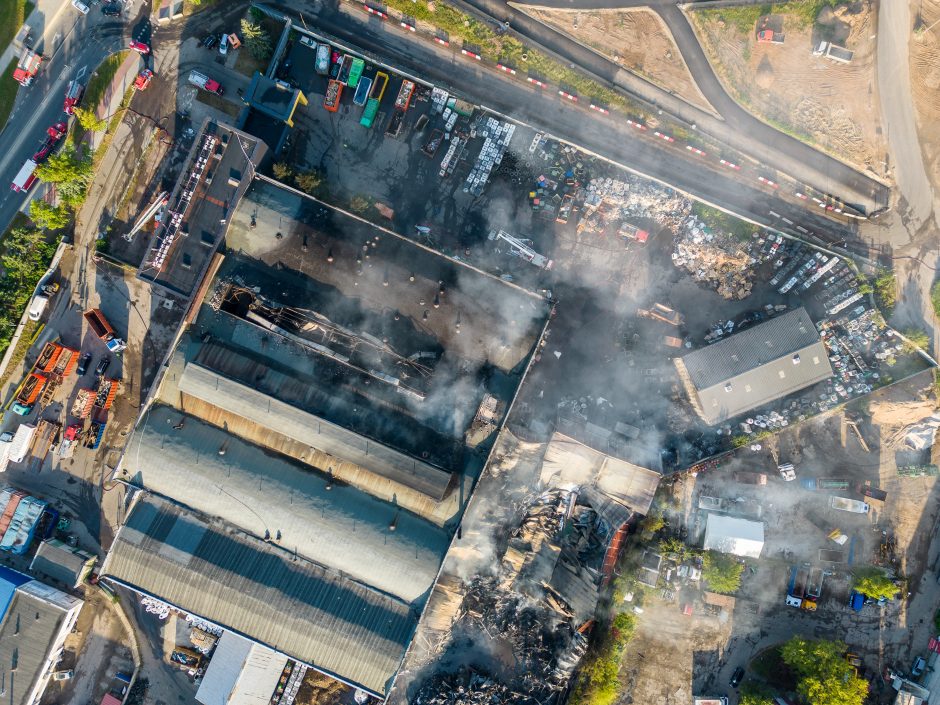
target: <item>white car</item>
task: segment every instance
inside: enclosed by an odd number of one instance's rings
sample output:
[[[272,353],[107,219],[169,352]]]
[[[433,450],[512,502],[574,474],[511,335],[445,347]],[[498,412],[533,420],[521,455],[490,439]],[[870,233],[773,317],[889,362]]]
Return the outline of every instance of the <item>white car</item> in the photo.
[[[793,463],[787,463],[778,465],[778,470],[781,476],[784,481],[792,481],[796,479],[795,469]]]
[[[73,675],[73,670],[64,670],[62,671],[57,671],[52,674],[53,681],[62,681],[71,679]]]
[[[80,12],[87,15],[89,12],[89,6],[81,0],[71,0],[72,6]]]
[[[219,53],[224,56],[227,55],[229,39],[227,34],[222,34],[220,40],[219,49]]]

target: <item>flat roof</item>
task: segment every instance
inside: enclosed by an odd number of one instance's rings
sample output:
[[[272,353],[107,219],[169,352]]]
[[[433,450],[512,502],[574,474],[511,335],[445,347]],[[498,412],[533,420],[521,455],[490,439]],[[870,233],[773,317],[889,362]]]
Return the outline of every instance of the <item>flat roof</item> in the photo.
[[[125,524],[118,531],[102,570],[102,576],[145,594],[155,596],[180,609],[203,618],[381,697],[397,670],[417,622],[417,613],[402,601],[368,587],[335,570],[331,570],[296,555],[292,546],[280,546],[251,537],[227,522],[212,519],[154,495],[144,495],[133,506]]]
[[[805,309],[801,308],[769,320],[676,360],[678,370],[691,386],[699,405],[699,411],[707,423],[714,424],[754,409],[831,377],[833,373],[825,346]]]
[[[230,631],[225,631],[219,639],[195,696],[196,700],[205,705],[269,705],[289,657]]]
[[[711,550],[746,557],[759,558],[764,544],[764,526],[763,522],[712,513],[708,513],[703,548],[707,550]]]
[[[194,510],[220,518],[259,538],[267,535],[287,549],[409,603],[421,602],[431,587],[450,540],[447,531],[392,504],[380,500],[356,488],[331,480],[328,476],[250,444],[195,417],[158,404],[147,412],[128,442],[122,465],[131,482],[166,497],[175,498]]]
[[[256,71],[252,77],[249,86],[242,99],[246,104],[259,111],[274,118],[286,122],[290,120],[298,102],[301,98],[301,92]]]
[[[257,139],[223,124],[206,120],[196,138],[178,181],[170,197],[163,221],[152,239],[152,244],[145,254],[138,270],[138,277],[185,296],[191,295],[207,271],[209,264],[225,233],[227,219],[247,188],[254,170],[266,151],[264,144]]]
[[[280,270],[299,272],[310,281],[306,290],[298,293],[298,303],[328,314],[345,301],[354,301],[361,312],[363,328],[378,336],[394,321],[394,314],[432,337],[444,351],[444,356],[479,365],[488,364],[507,374],[517,373],[532,351],[551,306],[544,299],[376,227],[333,210],[260,176],[254,181],[230,219],[226,242],[229,250]],[[434,309],[442,281],[445,292]]]

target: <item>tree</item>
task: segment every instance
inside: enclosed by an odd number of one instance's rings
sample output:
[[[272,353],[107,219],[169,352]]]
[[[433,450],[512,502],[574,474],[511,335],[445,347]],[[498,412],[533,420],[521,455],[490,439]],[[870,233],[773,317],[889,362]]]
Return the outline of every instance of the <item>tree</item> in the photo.
[[[276,179],[283,182],[289,181],[293,175],[293,171],[289,165],[283,162],[273,164],[272,171]]]
[[[781,656],[786,665],[796,673],[798,679],[796,688],[799,695],[810,705],[862,705],[867,695],[868,685],[866,681],[858,677],[854,669],[844,658],[847,646],[843,643],[836,641],[813,641],[795,635],[781,647]]]
[[[659,552],[667,556],[671,557],[680,562],[685,560],[689,552],[688,548],[682,540],[676,537],[669,537],[659,542]]]
[[[107,121],[103,119],[99,119],[95,111],[93,110],[76,107],[74,110],[74,114],[80,126],[87,131],[101,131],[105,129],[107,125]]]
[[[888,576],[883,570],[874,567],[857,570],[853,575],[853,588],[858,592],[871,599],[892,599],[896,596],[900,589]]]
[[[874,281],[874,287],[875,295],[881,308],[886,315],[890,315],[896,304],[896,281],[894,273],[889,270],[881,269]]]
[[[245,18],[240,22],[242,37],[245,45],[249,52],[259,61],[265,61],[269,59],[273,53],[273,47],[271,39],[266,30],[259,24],[249,19]]]
[[[666,524],[665,520],[660,511],[651,511],[640,523],[640,530],[642,539],[647,541],[653,538]]]
[[[735,557],[715,551],[709,551],[704,554],[702,577],[712,591],[719,593],[728,594],[734,593],[740,587],[744,566]]]
[[[739,705],[774,705],[773,697],[771,691],[765,686],[748,679],[741,686],[740,690]]]
[[[930,343],[930,339],[927,333],[921,329],[912,328],[903,330],[903,334],[907,340],[904,340],[903,347],[906,352],[915,352],[918,348],[923,349],[927,349]]]
[[[30,204],[30,218],[37,227],[46,230],[55,230],[63,228],[69,223],[70,215],[68,209],[63,206],[53,206],[40,199],[35,199]]]
[[[365,214],[372,205],[369,199],[361,195],[356,195],[351,198],[349,206],[350,211],[356,214],[361,215]]]
[[[932,285],[930,294],[933,311],[938,318],[940,318],[940,279]]]
[[[302,191],[308,194],[314,194],[322,183],[322,178],[318,172],[313,171],[299,173],[295,176],[294,181],[297,187]]]
[[[40,165],[36,170],[37,176],[44,181],[55,184],[60,201],[65,206],[74,209],[83,202],[93,173],[92,160],[79,158],[74,148],[70,146],[57,154],[51,155],[44,164]]]

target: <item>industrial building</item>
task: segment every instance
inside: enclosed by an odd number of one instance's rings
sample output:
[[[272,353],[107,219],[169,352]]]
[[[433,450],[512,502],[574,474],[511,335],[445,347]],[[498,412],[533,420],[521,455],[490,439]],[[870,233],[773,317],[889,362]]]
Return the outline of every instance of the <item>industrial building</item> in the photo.
[[[833,375],[827,352],[818,332],[805,309],[801,308],[771,319],[674,361],[694,409],[709,424],[717,424],[763,406],[827,379]]]
[[[546,300],[353,218],[332,212],[276,183],[256,177],[227,220],[223,253],[212,259],[182,333],[127,444],[117,473],[138,492],[100,573],[105,580],[216,626],[249,642],[232,648],[232,664],[210,665],[202,703],[260,698],[282,659],[310,668],[384,698],[409,644],[459,520],[548,316]]]
[[[64,642],[77,620],[83,601],[7,567],[0,566],[0,687],[4,701],[10,705],[35,705],[39,702],[62,653]]]
[[[762,522],[735,517],[712,513],[708,513],[706,523],[704,543],[704,549],[751,558],[759,558],[764,544],[764,526]]]

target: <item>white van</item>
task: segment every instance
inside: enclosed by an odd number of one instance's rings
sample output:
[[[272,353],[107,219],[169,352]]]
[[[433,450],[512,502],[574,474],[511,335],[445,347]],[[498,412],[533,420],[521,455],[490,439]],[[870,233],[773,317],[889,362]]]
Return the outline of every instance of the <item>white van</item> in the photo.
[[[37,295],[32,300],[28,313],[29,320],[38,321],[49,304],[49,297],[44,295]]]

